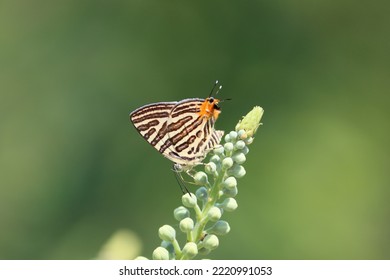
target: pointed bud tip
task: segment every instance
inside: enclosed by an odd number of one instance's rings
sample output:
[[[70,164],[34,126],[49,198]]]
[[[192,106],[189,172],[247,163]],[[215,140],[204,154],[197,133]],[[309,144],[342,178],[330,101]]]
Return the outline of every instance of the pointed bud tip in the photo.
[[[242,120],[240,120],[236,126],[236,131],[245,130],[247,138],[248,137],[252,137],[256,132],[260,124],[260,121],[264,112],[263,108],[259,106],[255,106],[246,116],[244,116]]]

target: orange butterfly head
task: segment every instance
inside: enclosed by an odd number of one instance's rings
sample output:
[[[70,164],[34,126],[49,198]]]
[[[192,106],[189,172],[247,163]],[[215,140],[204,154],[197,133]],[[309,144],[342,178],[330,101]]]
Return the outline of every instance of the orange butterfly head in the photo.
[[[216,121],[221,111],[220,106],[219,108],[218,104],[220,100],[213,97],[207,97],[200,107],[200,111],[198,114],[202,117],[209,119],[212,117],[213,117]]]

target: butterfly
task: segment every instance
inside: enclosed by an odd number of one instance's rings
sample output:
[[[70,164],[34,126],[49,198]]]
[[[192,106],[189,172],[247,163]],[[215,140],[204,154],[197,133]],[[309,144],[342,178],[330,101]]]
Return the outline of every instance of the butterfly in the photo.
[[[130,120],[136,129],[146,141],[164,156],[174,163],[174,171],[188,171],[200,163],[206,156],[209,151],[219,144],[224,132],[220,130],[215,130],[214,125],[221,111],[219,104],[221,100],[211,97],[218,82],[217,80],[208,97],[204,99],[198,98],[192,98],[171,102],[161,102],[145,105],[137,109],[130,113]],[[217,94],[222,87],[221,85],[215,94]]]

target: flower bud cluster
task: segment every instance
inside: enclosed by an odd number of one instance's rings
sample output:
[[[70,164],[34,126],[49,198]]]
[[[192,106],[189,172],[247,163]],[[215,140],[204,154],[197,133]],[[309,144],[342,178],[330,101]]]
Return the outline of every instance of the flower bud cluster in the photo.
[[[201,186],[196,190],[195,194],[187,193],[182,196],[182,205],[175,209],[173,214],[175,219],[179,221],[178,230],[187,235],[187,242],[181,249],[176,238],[176,230],[172,227],[168,225],[162,226],[159,230],[159,236],[162,241],[160,246],[155,249],[153,253],[153,259],[157,260],[180,259],[191,259],[195,257],[199,254],[207,254],[216,249],[219,245],[219,236],[229,233],[230,229],[229,223],[221,218],[224,212],[231,212],[237,209],[238,205],[235,198],[238,193],[237,184],[237,179],[241,178],[246,175],[246,170],[242,165],[246,160],[246,156],[249,151],[248,145],[253,142],[253,136],[260,124],[260,121],[263,111],[261,107],[256,107],[236,125],[236,131],[232,131],[224,136],[225,143],[217,146],[213,149],[208,163],[204,164],[204,171],[197,172],[192,176],[196,185]]]
[[[208,164],[206,164],[205,170],[209,175],[224,173],[223,180],[221,183],[221,194],[231,198],[235,197],[238,192],[236,179],[242,178],[246,174],[246,170],[242,165],[246,160],[246,156],[249,151],[248,144],[253,143],[253,138],[247,135],[243,129],[239,131],[232,131],[224,136],[225,144],[215,148]],[[213,167],[208,167],[209,165]]]

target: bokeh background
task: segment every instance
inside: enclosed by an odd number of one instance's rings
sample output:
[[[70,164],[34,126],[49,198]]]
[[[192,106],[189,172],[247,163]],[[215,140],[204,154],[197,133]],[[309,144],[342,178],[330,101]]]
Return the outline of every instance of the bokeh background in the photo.
[[[231,224],[231,233],[220,238],[220,247],[208,257],[216,259],[390,259],[390,253],[390,159],[390,101],[390,34],[389,5],[387,1],[246,1],[90,1],[86,0],[50,1],[4,1],[0,2],[0,259],[89,259],[98,257],[104,244],[118,231],[132,240],[135,253],[149,257],[159,242],[157,231],[162,224],[175,224],[172,213],[174,208],[180,205],[181,193],[171,171],[171,163],[161,156],[140,137],[128,120],[129,111],[147,103],[179,100],[191,97],[206,97],[217,78],[224,85],[220,97],[233,99],[222,104],[223,111],[217,123],[217,129],[231,130],[242,115],[258,104],[265,109],[263,123],[247,157],[245,177],[239,180],[238,210],[223,217]]]

